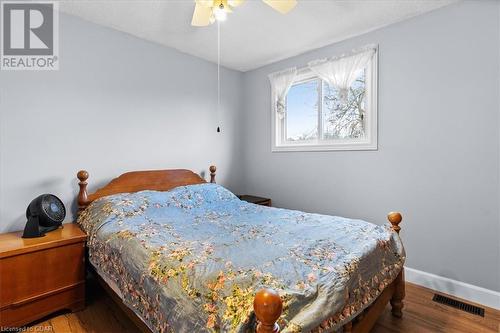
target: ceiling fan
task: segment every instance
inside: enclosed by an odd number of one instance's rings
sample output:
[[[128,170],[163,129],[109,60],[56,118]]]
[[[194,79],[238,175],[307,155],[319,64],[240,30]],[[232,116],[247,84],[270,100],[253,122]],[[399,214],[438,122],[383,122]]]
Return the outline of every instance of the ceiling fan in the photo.
[[[227,18],[227,13],[231,13],[234,7],[241,5],[245,0],[195,0],[196,3],[191,24],[193,26],[206,26],[215,22],[215,20],[223,21]],[[298,0],[262,0],[263,2],[282,14],[286,14],[296,6]]]

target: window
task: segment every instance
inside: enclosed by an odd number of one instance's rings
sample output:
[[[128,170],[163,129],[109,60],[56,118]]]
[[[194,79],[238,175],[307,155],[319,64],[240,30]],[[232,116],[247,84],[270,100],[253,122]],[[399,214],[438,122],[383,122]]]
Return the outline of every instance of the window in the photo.
[[[317,140],[319,132],[318,129],[319,110],[318,99],[320,94],[319,89],[321,85],[321,80],[314,79],[294,84],[290,89],[286,98],[284,136],[286,142],[302,142],[306,141]]]
[[[377,55],[375,49],[363,66],[355,67],[336,64],[334,59],[330,60],[333,66],[329,78],[337,74],[339,69],[346,68],[353,71],[347,81],[345,76],[335,77],[331,80],[326,80],[310,67],[297,71],[287,92],[282,101],[278,101],[278,106],[283,105],[281,113],[273,109],[273,151],[312,151],[335,150],[377,150],[377,104],[376,99],[377,77]],[[343,82],[345,88],[341,88]]]

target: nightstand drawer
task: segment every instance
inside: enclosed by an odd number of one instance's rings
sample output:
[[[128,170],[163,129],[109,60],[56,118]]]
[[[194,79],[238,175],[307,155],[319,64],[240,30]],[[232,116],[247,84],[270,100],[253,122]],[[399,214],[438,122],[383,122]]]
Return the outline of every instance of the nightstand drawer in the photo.
[[[62,309],[68,309],[74,311],[81,310],[85,304],[85,248],[86,236],[77,224],[69,223],[62,227],[47,233],[44,237],[30,238],[22,238],[22,231],[0,234],[0,326],[4,329],[22,326]]]
[[[77,310],[84,307],[85,299],[85,283],[82,281],[76,285],[56,291],[53,291],[49,296],[35,297],[25,302],[11,305],[1,310],[0,311],[0,326],[5,328],[8,327],[18,327],[43,317],[51,313],[56,309],[61,309],[68,308],[73,310]]]
[[[78,242],[72,244],[16,255],[0,259],[0,310],[13,304],[20,304],[37,295],[46,295],[52,291],[53,292],[69,286],[73,286],[84,281],[84,270],[85,264],[83,260],[85,251],[84,242]]]

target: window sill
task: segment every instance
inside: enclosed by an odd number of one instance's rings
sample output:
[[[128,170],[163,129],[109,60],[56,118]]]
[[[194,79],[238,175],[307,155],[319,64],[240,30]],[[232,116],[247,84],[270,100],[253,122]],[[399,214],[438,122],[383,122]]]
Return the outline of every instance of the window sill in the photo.
[[[273,146],[271,150],[273,152],[307,152],[330,151],[361,151],[378,150],[377,143],[358,142],[360,143],[347,143],[325,144],[288,144],[276,146]]]

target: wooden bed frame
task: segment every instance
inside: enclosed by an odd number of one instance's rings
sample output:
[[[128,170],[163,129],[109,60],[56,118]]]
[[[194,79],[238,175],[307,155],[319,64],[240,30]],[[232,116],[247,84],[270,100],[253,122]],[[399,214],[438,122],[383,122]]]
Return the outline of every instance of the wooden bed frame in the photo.
[[[93,201],[104,196],[121,193],[137,192],[144,190],[154,190],[165,191],[178,186],[206,183],[204,179],[192,171],[184,169],[174,170],[135,171],[123,174],[92,194],[87,194],[87,180],[90,174],[84,170],[77,172],[80,190],[77,198],[78,206],[78,212],[82,211]],[[389,302],[392,307],[392,314],[396,317],[402,317],[403,300],[405,295],[404,268],[403,268],[394,281],[386,287],[373,303],[349,322],[343,325],[344,332],[355,333],[362,333],[369,332]],[[256,333],[279,333],[280,329],[277,322],[282,312],[282,301],[278,293],[271,289],[262,289],[256,293],[254,300],[254,310],[258,323],[256,327]],[[139,328],[143,331],[150,331],[140,318],[123,303],[118,295],[106,284],[102,278],[97,277],[111,296]],[[400,229],[399,224],[403,218],[399,212],[392,212],[388,214],[388,219],[395,233],[399,233]],[[216,167],[210,165],[210,182],[215,184]]]

